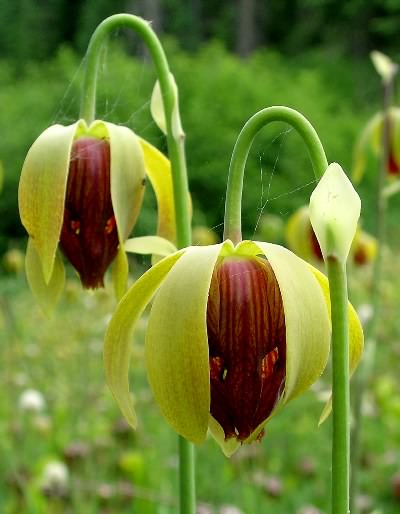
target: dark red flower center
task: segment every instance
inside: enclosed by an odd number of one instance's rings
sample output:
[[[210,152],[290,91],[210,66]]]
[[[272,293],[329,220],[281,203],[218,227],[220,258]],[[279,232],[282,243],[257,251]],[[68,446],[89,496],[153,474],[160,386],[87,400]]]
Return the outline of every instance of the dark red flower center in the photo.
[[[241,441],[247,439],[271,413],[284,390],[286,363],[286,336],[284,312],[280,290],[271,266],[265,258],[251,258],[229,257],[217,265],[214,271],[211,283],[207,311],[207,321],[211,393],[211,414],[223,428],[226,439],[234,437]]]
[[[387,169],[389,174],[392,175],[396,175],[400,174],[400,166],[396,159],[395,158],[393,150],[390,150],[387,165]]]
[[[323,257],[318,240],[311,225],[310,226],[310,230],[309,235],[312,253],[318,260],[323,261]]]
[[[84,287],[89,288],[102,287],[105,272],[116,255],[119,242],[115,218],[111,199],[110,176],[110,150],[109,143],[105,140],[83,137],[74,142],[72,147],[65,203],[64,218],[60,241],[60,247],[67,258],[78,272]]]

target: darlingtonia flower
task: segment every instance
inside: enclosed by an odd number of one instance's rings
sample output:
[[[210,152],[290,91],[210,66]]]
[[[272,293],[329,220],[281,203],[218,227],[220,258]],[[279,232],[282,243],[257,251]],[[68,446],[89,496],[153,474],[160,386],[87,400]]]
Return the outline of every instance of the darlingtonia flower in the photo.
[[[360,182],[364,174],[367,163],[368,152],[372,153],[375,157],[379,157],[382,153],[384,117],[383,113],[379,112],[368,122],[361,134],[355,146],[353,162],[353,170],[352,174],[354,182]],[[388,112],[389,137],[388,146],[388,156],[386,164],[387,174],[388,178],[397,178],[400,174],[400,108],[392,107]]]
[[[309,206],[303,206],[294,212],[288,219],[286,230],[286,241],[288,246],[294,253],[308,262],[317,263],[323,263],[323,257],[318,240],[315,234],[310,221]],[[356,266],[360,266],[372,263],[376,257],[377,249],[377,243],[375,238],[363,230],[357,229],[350,251],[349,260]]]
[[[125,417],[132,426],[136,428],[137,421],[129,391],[128,377],[132,331],[144,309],[155,295],[148,321],[145,343],[145,354],[148,377],[155,399],[167,421],[182,436],[196,443],[201,443],[209,430],[226,455],[231,455],[241,444],[262,438],[265,424],[281,407],[310,387],[321,375],[328,359],[331,327],[328,285],[326,277],[282,246],[260,242],[244,241],[235,246],[228,240],[221,244],[199,247],[193,246],[173,253],[156,264],[135,283],[120,302],[107,330],[104,353],[107,381]],[[353,308],[349,305],[351,349],[350,353],[351,369],[355,368],[361,354],[363,343],[362,329]]]
[[[45,311],[49,311],[61,293],[64,282],[64,270],[58,249],[63,253],[77,271],[85,288],[95,288],[104,286],[104,275],[110,264],[115,263],[113,276],[117,294],[124,292],[128,267],[124,245],[136,222],[142,203],[146,175],[148,175],[156,192],[159,208],[159,235],[174,241],[174,215],[172,203],[172,182],[168,160],[148,143],[140,139],[128,128],[101,121],[95,121],[88,127],[83,119],[69,126],[54,125],[45,130],[32,145],[24,162],[19,187],[19,204],[21,219],[29,235],[26,259],[26,271],[30,287]]]

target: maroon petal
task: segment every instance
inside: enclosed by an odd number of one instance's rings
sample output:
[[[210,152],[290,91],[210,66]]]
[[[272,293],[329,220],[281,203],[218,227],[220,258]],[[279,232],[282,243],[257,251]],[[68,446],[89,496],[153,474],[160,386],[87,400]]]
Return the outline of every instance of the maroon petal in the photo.
[[[247,439],[262,422],[269,416],[282,393],[285,379],[286,355],[286,346],[285,323],[282,299],[277,281],[271,267],[266,259],[230,257],[225,259],[215,267],[211,283],[207,311],[207,320],[211,393],[211,414],[223,428],[226,438],[234,437],[241,441]]]
[[[65,205],[64,218],[60,241],[61,248],[66,257],[78,272],[84,287],[89,288],[102,287],[104,274],[116,255],[119,243],[117,229],[111,200],[110,177],[110,150],[109,143],[105,140],[85,137],[77,140],[72,147]]]

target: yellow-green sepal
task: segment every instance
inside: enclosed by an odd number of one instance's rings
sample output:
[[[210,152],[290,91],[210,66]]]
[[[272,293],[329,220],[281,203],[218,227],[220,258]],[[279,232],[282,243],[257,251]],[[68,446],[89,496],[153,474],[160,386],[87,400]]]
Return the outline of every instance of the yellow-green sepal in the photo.
[[[339,164],[331,163],[310,196],[310,220],[325,260],[329,257],[333,257],[342,262],[346,262],[356,230],[361,208],[361,200],[350,181]]]
[[[130,253],[134,253],[144,255],[153,254],[157,256],[164,257],[169,255],[177,251],[177,249],[173,243],[166,239],[158,236],[144,236],[128,239],[125,243],[125,251]]]
[[[35,141],[28,152],[23,165],[19,186],[19,209],[22,222],[34,244],[39,257],[45,283],[49,283],[52,276],[54,261],[61,231],[64,215],[64,206],[68,174],[71,149],[75,134],[81,122],[79,121],[72,125],[66,126],[54,125],[45,130]]]
[[[364,174],[367,163],[367,152],[371,149],[376,156],[380,155],[382,142],[382,134],[383,120],[382,113],[377,113],[369,120],[358,139],[354,147],[353,160],[352,179],[355,184],[358,184],[361,180]]]
[[[308,206],[303,206],[295,211],[290,217],[287,223],[285,234],[285,239],[290,250],[300,257],[308,261],[312,260],[314,258],[311,247],[311,227],[309,215],[309,210]]]
[[[162,132],[167,136],[167,122],[164,107],[164,103],[161,92],[159,81],[156,81],[152,94],[150,106],[150,109],[153,119]],[[179,113],[178,90],[174,76],[169,72],[170,90],[173,103],[171,125],[173,137],[177,139],[184,136]]]
[[[241,445],[240,441],[233,437],[225,440],[225,434],[223,429],[219,423],[210,415],[209,418],[209,429],[210,433],[214,439],[220,447],[226,457],[230,457],[238,450]]]
[[[131,353],[132,333],[136,323],[168,272],[181,257],[183,250],[164,259],[154,266],[134,283],[119,303],[106,331],[104,346],[104,360],[106,379],[111,391],[125,418],[134,429],[137,425],[137,419],[129,388],[129,369]]]
[[[383,82],[386,83],[390,82],[395,74],[397,73],[398,67],[388,56],[381,52],[374,49],[370,54],[371,59],[374,66],[377,72],[381,77]]]
[[[54,261],[52,272],[50,279],[46,282],[44,278],[41,260],[31,239],[29,237],[25,260],[25,268],[27,280],[31,290],[36,300],[44,313],[47,317],[51,316],[64,288],[65,280],[65,269],[61,258],[57,251]]]
[[[112,203],[117,226],[120,237],[120,243],[127,239],[136,221],[140,211],[144,192],[145,176],[145,165],[143,151],[136,134],[126,127],[100,121],[95,124],[102,125],[106,128],[110,144],[110,169],[111,191]]]
[[[167,421],[180,435],[193,442],[200,443],[205,439],[208,427],[210,400],[209,360],[206,317],[208,296],[213,270],[223,245],[213,245],[202,247],[189,247],[168,274],[155,297],[149,318],[145,346],[146,366],[150,383],[155,399]]]
[[[364,347],[364,337],[362,325],[354,308],[349,301],[348,304],[349,334],[349,367],[350,375],[352,375],[356,369],[358,365],[362,355]],[[329,285],[328,278],[322,273],[311,265],[308,266],[318,281],[322,291],[329,315],[330,317],[331,307]],[[323,423],[330,414],[332,407],[332,400],[330,398],[324,408],[319,421],[319,424]]]
[[[286,368],[285,391],[280,403],[284,404],[305,391],[319,378],[326,366],[329,354],[331,329],[328,314],[321,289],[316,279],[304,261],[282,246],[260,242],[254,242],[270,263],[280,288],[284,310],[286,330]]]
[[[119,301],[127,291],[128,280],[129,270],[129,265],[128,260],[124,246],[120,243],[117,254],[112,264],[112,282],[116,299]]]
[[[139,139],[143,150],[147,175],[151,183],[156,197],[158,214],[157,235],[166,239],[174,243],[176,242],[175,214],[173,185],[170,161],[157,149],[145,140]]]

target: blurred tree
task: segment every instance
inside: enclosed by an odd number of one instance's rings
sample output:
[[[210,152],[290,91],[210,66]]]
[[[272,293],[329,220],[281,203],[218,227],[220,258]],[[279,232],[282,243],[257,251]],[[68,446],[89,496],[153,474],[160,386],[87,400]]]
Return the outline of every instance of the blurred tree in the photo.
[[[236,51],[242,57],[246,57],[256,48],[257,40],[257,34],[258,26],[256,18],[256,0],[237,0],[237,18]],[[264,9],[266,9],[267,2],[264,2]]]

